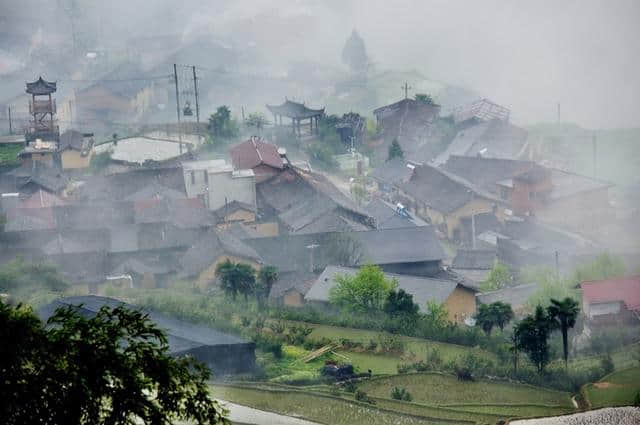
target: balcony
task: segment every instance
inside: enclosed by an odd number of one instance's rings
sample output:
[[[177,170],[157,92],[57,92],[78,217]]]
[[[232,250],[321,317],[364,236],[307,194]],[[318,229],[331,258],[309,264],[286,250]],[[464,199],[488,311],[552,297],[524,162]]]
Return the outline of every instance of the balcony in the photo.
[[[56,103],[55,99],[50,101],[46,100],[35,101],[31,100],[29,102],[29,110],[30,114],[42,114],[47,113],[56,114]]]

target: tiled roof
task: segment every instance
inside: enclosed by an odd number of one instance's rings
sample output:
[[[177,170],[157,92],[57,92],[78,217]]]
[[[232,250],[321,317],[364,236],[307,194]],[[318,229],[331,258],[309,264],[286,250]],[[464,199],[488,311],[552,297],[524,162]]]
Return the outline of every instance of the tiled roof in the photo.
[[[491,270],[496,259],[496,252],[492,250],[477,250],[459,249],[452,263],[452,267],[455,269],[472,269]]]
[[[398,184],[408,181],[413,172],[413,166],[410,167],[408,162],[402,158],[397,157],[385,162],[376,168],[371,174],[374,179],[385,184],[392,185]]]
[[[403,227],[424,226],[428,224],[405,209],[402,213],[398,211],[398,207],[384,201],[378,198],[372,200],[369,204],[365,206],[365,210],[369,215],[375,219],[377,229],[401,228]]]
[[[259,254],[251,247],[227,232],[221,232],[210,230],[200,238],[200,240],[187,251],[180,261],[183,276],[195,276],[222,256],[227,255],[238,257],[257,262],[261,262],[262,260]]]
[[[528,284],[524,284],[511,287],[506,287],[498,290],[476,295],[478,302],[485,304],[489,304],[500,301],[510,304],[515,309],[525,305],[529,298],[538,290],[539,286],[537,283],[530,283]]]
[[[621,301],[626,305],[627,309],[636,311],[640,310],[640,276],[633,277],[611,278],[603,280],[582,282],[579,287],[582,289],[584,298],[591,304],[598,303],[603,303]]]
[[[287,99],[283,104],[279,105],[265,105],[272,113],[280,115],[291,118],[304,119],[317,116],[324,114],[324,108],[318,109],[312,109],[307,107],[302,103],[294,102]]]
[[[278,147],[257,137],[253,137],[248,140],[231,148],[231,154],[233,166],[235,170],[246,169],[252,169],[257,166],[263,164],[279,169],[284,169],[284,163],[278,152]]]

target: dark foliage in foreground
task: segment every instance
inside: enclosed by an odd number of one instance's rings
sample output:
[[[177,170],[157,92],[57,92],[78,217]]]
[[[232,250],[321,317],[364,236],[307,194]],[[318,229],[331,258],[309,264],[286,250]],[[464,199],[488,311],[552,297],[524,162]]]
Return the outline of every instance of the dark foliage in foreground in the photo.
[[[167,425],[177,420],[192,420],[199,424],[224,423],[223,410],[210,396],[205,382],[210,376],[208,369],[191,358],[174,358],[169,356],[166,336],[143,313],[119,307],[114,309],[102,308],[94,318],[83,318],[71,307],[58,309],[45,325],[29,308],[22,306],[13,307],[0,301],[0,394],[0,416],[5,424],[128,424],[140,422]]]

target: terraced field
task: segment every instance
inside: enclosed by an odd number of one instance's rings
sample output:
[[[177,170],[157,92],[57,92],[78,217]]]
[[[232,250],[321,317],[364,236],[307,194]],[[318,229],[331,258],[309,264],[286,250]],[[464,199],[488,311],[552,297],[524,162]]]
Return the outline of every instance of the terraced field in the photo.
[[[369,394],[378,397],[389,397],[393,387],[403,387],[411,393],[414,401],[430,405],[443,406],[451,406],[455,404],[491,404],[510,405],[515,404],[528,405],[557,406],[571,408],[570,394],[526,385],[484,380],[478,380],[474,382],[461,382],[451,375],[436,373],[414,373],[388,377],[374,378],[361,384],[361,388]]]
[[[640,393],[640,367],[635,367],[618,371],[606,376],[596,383],[586,385],[584,389],[587,398],[593,407],[620,406],[633,404],[636,395]]]
[[[299,417],[312,421],[325,424],[346,425],[370,425],[374,424],[389,425],[412,425],[416,424],[431,425],[473,424],[473,421],[437,419],[395,412],[382,406],[375,406],[321,394],[315,394],[299,391],[244,388],[236,386],[224,386],[216,385],[211,388],[214,397],[259,409],[276,413]]]

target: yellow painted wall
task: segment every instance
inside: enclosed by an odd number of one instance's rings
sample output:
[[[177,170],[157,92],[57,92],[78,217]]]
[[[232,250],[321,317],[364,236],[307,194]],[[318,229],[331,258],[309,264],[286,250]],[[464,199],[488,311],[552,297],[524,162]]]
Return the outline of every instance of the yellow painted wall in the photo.
[[[296,307],[302,307],[304,304],[303,296],[298,291],[294,290],[291,290],[285,294],[283,298],[283,304],[287,306]]]
[[[460,225],[460,219],[464,217],[469,217],[474,214],[486,213],[492,211],[494,202],[480,198],[476,198],[466,204],[457,210],[446,215],[440,212],[435,209],[418,202],[416,207],[414,213],[436,226],[445,224],[447,231],[447,237],[452,240],[455,229]]]
[[[260,268],[260,265],[254,261],[243,258],[231,256],[223,256],[218,258],[204,270],[200,273],[196,281],[200,288],[205,289],[210,286],[216,281],[215,273],[216,269],[219,264],[228,260],[235,263],[239,262],[248,264],[252,266],[257,272]]]
[[[447,309],[450,321],[458,323],[463,323],[466,318],[474,315],[476,311],[476,298],[473,291],[459,285],[454,290],[444,304],[445,308]]]
[[[53,166],[53,154],[51,153],[34,153],[29,157],[24,157],[23,161],[22,162],[26,164],[31,164],[31,161],[38,161],[45,164],[49,166]]]
[[[267,237],[272,236],[279,236],[279,228],[277,222],[270,222],[268,223],[258,223],[249,226],[258,232],[261,236]]]
[[[74,150],[66,150],[62,153],[61,157],[62,169],[72,169],[89,168],[91,158],[94,152],[92,148],[88,155],[84,156],[81,155],[81,152]]]
[[[232,222],[237,221],[245,222],[246,223],[255,221],[255,213],[250,211],[242,210],[238,210],[226,216],[226,221]]]

